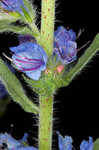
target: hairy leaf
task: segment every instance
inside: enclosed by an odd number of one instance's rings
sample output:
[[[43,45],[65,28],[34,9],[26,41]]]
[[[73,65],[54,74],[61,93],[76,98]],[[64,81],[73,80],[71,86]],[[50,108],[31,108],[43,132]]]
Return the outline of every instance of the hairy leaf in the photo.
[[[21,105],[23,109],[27,112],[29,112],[37,114],[39,111],[37,106],[31,102],[25,94],[21,85],[19,81],[16,77],[8,68],[4,63],[1,58],[0,60],[0,77],[5,86],[13,100]]]
[[[99,47],[99,34],[97,34],[94,40],[88,49],[86,49],[85,54],[84,52],[83,56],[80,57],[76,65],[71,69],[70,70],[66,75],[65,74],[63,78],[64,80],[64,85],[62,86],[67,86],[78,73],[80,73],[81,70],[89,63],[92,58],[96,53],[97,51],[98,53]]]
[[[30,29],[26,26],[22,27],[20,26],[12,25],[8,24],[10,25],[6,24],[4,26],[3,22],[1,25],[0,23],[0,32],[10,32],[8,31],[20,34],[28,34],[32,35],[32,33]]]
[[[30,16],[31,16],[33,24],[34,22],[35,24],[36,16],[36,9],[33,7],[32,2],[31,2],[28,0],[23,0],[26,7],[28,8]]]
[[[9,13],[0,12],[0,21],[6,20],[7,21],[11,23],[12,22],[14,22],[20,18],[20,16],[16,13],[12,13],[12,15],[8,14]]]

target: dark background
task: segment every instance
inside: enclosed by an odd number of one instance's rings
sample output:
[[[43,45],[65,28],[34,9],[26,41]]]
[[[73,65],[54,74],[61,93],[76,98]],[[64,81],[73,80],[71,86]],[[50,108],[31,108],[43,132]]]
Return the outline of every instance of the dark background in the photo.
[[[98,96],[99,74],[98,69],[99,63],[99,59],[98,52],[95,57],[92,60],[86,67],[79,76],[76,77],[71,83],[68,87],[64,87],[58,90],[55,96],[54,101],[54,120],[55,118],[54,125],[54,130],[55,131],[59,130],[62,135],[70,135],[73,137],[74,141],[74,145],[78,150],[80,142],[84,139],[88,139],[88,136],[92,136],[95,140],[98,136],[99,138],[99,134],[98,111],[99,113]],[[99,31],[98,14],[97,4],[94,1],[91,5],[91,1],[88,6],[85,1],[81,2],[74,2],[62,0],[61,2],[57,2],[58,4],[56,10],[56,22],[55,29],[60,25],[64,25],[64,27],[68,27],[73,29],[76,33],[77,34],[78,33],[80,29],[84,29],[84,31],[80,38],[77,40],[78,48],[80,47],[88,41],[92,41],[95,36]],[[30,144],[33,142],[35,146],[36,141],[35,137],[37,137],[37,127],[33,126],[36,124],[35,117],[34,115],[25,113],[18,105],[13,102],[11,102],[8,106],[8,108],[6,113],[2,119],[0,119],[0,131],[5,132],[12,132],[12,134],[16,139],[21,138],[24,132],[28,132],[30,136],[29,140]],[[2,43],[2,50],[9,54],[9,50],[8,47],[17,45],[18,44],[17,37],[15,34],[2,34],[4,35],[0,35],[0,43]],[[57,141],[57,137],[55,133],[56,132],[54,132],[53,141],[53,147],[56,148]],[[34,2],[38,7],[38,11],[40,11],[40,2],[39,0]],[[79,51],[78,57],[83,54],[83,53],[85,49],[82,49],[80,53]],[[11,128],[11,124],[13,124],[14,128]],[[38,20],[39,22],[39,17]]]

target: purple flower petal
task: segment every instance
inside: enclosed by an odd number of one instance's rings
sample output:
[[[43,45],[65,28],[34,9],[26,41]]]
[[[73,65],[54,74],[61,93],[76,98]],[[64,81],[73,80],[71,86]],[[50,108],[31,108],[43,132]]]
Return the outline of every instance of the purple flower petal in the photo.
[[[61,26],[59,27],[58,27],[57,31],[56,29],[54,36],[55,34],[55,38],[61,40],[62,38],[63,36],[65,40],[75,41],[76,39],[76,34],[72,29],[68,30],[66,29],[62,26]]]
[[[63,139],[63,135],[62,137],[59,132],[56,132],[58,135],[59,149],[60,150],[72,150],[72,142],[73,142],[71,137],[69,136],[65,136]]]

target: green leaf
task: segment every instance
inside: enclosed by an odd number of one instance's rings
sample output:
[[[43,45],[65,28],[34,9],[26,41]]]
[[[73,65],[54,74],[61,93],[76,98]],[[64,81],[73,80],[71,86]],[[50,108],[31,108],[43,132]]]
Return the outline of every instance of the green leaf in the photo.
[[[27,34],[32,36],[37,39],[37,37],[38,39],[40,35],[38,31],[36,29],[35,31],[35,27],[33,31],[26,26],[22,27],[23,26],[10,25],[12,24],[8,25],[7,24],[3,25],[5,24],[2,25],[1,23],[0,28],[0,32],[14,32],[14,33],[26,35]]]
[[[0,21],[7,20],[5,21],[11,22],[9,23],[15,22],[15,21],[20,19],[20,16],[16,13],[12,13],[12,16],[11,13],[7,14],[9,13],[0,12]]]
[[[24,35],[28,34],[31,35],[37,39],[38,38],[39,40],[40,34],[40,33],[36,25],[35,26],[35,21],[33,21],[35,17],[34,14],[31,18],[29,15],[27,11],[23,8],[23,9],[25,16],[26,17],[22,16],[21,16],[16,13],[13,13],[15,12],[9,14],[0,12],[0,32],[6,32],[8,31],[20,34],[26,34]],[[23,27],[21,26],[16,26],[11,24],[14,23],[18,20],[19,20],[25,23],[26,25],[27,23],[27,25]],[[32,21],[31,19],[32,17]],[[26,20],[27,18],[27,22]]]
[[[33,7],[32,2],[31,2],[28,0],[23,0],[26,7],[28,8],[29,14],[31,16],[33,24],[34,23],[35,23],[37,17],[36,16],[36,9]]]
[[[28,12],[27,12],[25,8],[22,7],[22,11],[23,11],[26,22],[29,23],[29,22],[32,23],[32,19]]]
[[[28,34],[36,38],[36,39],[40,37],[40,34],[35,24],[31,25],[33,27],[31,28],[27,27],[29,26],[21,26],[9,24],[12,23],[8,20],[1,20],[0,23],[0,32],[13,32],[19,34],[24,34],[24,35]]]
[[[30,29],[26,26],[23,27],[21,26],[12,25],[8,24],[10,25],[6,24],[4,26],[4,24],[3,20],[1,25],[0,23],[0,32],[13,32],[19,34],[26,34],[24,35],[28,34],[33,36],[33,34]]]
[[[2,29],[6,28],[6,27],[10,25],[8,24],[10,24],[17,21],[18,18],[13,17],[8,15],[6,15],[2,13],[0,13],[0,32],[2,32]]]
[[[93,150],[99,150],[99,138],[94,142],[94,146]]]
[[[2,59],[0,59],[0,75],[1,79],[9,93],[13,100],[22,106],[22,107],[26,112],[30,112],[33,113],[38,114],[39,110],[37,106],[29,100],[27,96],[26,96],[22,87],[19,81],[16,77],[8,68],[4,63]]]
[[[94,40],[88,49],[86,49],[85,54],[84,52],[83,56],[80,57],[77,63],[67,74],[63,76],[64,84],[63,86],[67,86],[78,73],[80,73],[81,70],[89,63],[92,58],[96,53],[97,51],[98,53],[99,47],[99,34],[97,34]]]

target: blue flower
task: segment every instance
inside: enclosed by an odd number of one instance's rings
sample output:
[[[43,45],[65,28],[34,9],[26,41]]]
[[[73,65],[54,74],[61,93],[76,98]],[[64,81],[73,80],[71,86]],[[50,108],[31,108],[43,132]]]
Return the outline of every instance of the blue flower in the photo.
[[[19,71],[23,72],[29,77],[34,80],[39,80],[39,79],[41,75],[41,71],[44,71],[46,68],[47,60],[47,56],[45,52],[42,47],[35,43],[30,42],[27,42],[23,43],[16,47],[10,47],[10,49],[13,53],[14,51],[14,55],[12,56],[13,62],[16,66]]]
[[[8,142],[6,143],[9,150],[13,149],[17,147],[21,146],[21,143],[13,138],[12,136],[6,133],[4,134],[1,133],[0,136],[0,146],[2,146],[2,143]]]
[[[67,30],[63,27],[57,27],[59,28],[55,31],[54,44],[54,50],[53,54],[56,55],[57,55],[57,60],[62,62],[64,64],[68,64],[76,60],[77,58],[77,43],[75,42],[76,38],[76,35],[74,31],[72,30]]]
[[[7,145],[7,149],[10,150],[38,150],[38,149],[32,146],[25,146],[19,141],[13,138],[10,134],[4,133],[5,134],[0,133],[0,149],[1,147],[1,150],[5,143]]]
[[[63,139],[63,135],[62,137],[59,132],[56,132],[58,135],[59,149],[60,150],[72,150],[72,142],[73,142],[71,137],[69,136],[65,136]]]
[[[0,3],[1,8],[3,8],[5,10],[17,12],[21,14],[22,15],[24,15],[22,11],[22,7],[26,9],[28,11],[23,2],[23,0],[1,0]]]
[[[89,141],[85,141],[85,140],[81,143],[80,148],[80,150],[93,150],[93,146],[94,146],[92,137],[89,137]]]

